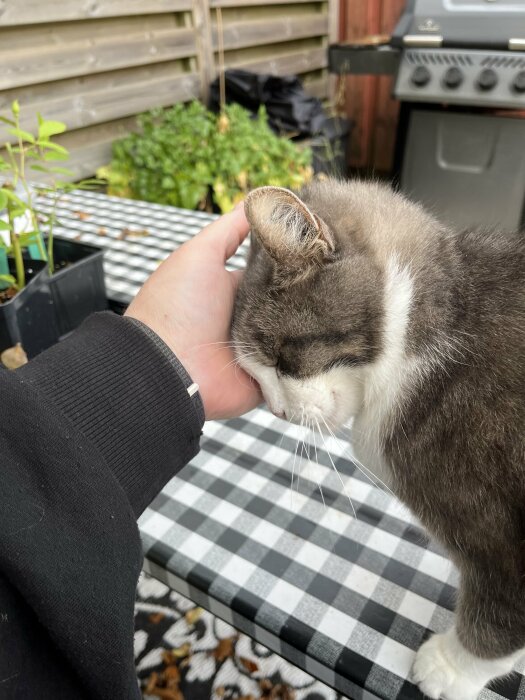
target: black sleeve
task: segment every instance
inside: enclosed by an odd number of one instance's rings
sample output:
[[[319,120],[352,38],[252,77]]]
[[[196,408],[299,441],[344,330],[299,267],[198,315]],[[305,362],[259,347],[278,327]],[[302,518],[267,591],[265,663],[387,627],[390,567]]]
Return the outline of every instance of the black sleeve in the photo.
[[[199,394],[189,395],[190,378],[159,338],[136,322],[107,313],[92,316],[78,331],[16,372],[0,371],[0,699],[89,698],[119,700],[140,698],[133,659],[133,605],[142,556],[136,518],[164,485],[197,452],[204,416]]]

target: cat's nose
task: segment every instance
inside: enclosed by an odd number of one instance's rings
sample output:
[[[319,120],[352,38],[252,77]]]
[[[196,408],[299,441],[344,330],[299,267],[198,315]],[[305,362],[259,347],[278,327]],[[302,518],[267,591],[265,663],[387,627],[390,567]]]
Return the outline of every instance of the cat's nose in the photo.
[[[284,410],[280,410],[276,409],[278,410],[272,410],[273,415],[277,417],[277,418],[286,419],[286,414]]]

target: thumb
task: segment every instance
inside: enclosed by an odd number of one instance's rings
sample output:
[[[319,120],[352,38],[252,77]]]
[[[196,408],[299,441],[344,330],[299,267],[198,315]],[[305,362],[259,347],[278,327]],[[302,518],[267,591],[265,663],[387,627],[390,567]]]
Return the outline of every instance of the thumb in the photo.
[[[249,223],[245,216],[243,203],[229,213],[224,215],[204,228],[193,240],[197,243],[199,241],[207,246],[211,247],[219,254],[224,262],[234,255],[238,248],[245,239],[249,231]]]

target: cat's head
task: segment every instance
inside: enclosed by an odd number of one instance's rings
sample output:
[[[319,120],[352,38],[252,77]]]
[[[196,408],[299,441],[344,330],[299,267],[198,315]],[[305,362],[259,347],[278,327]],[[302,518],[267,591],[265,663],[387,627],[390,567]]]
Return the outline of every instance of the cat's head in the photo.
[[[240,365],[259,382],[268,406],[275,414],[296,422],[327,422],[333,428],[343,424],[359,410],[363,399],[363,369],[378,357],[383,337],[383,320],[384,273],[368,244],[359,202],[352,206],[347,189],[339,182],[328,180],[303,189],[298,196],[283,188],[263,187],[251,192],[245,203],[246,214],[251,226],[251,248],[247,269],[236,300],[232,332]]]

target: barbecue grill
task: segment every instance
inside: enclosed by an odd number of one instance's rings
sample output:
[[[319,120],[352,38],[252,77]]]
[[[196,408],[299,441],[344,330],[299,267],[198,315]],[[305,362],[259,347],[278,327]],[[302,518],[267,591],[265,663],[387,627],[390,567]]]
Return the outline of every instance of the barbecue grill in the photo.
[[[331,72],[344,73],[395,74],[393,96],[402,102],[397,138],[397,168],[401,189],[430,207],[444,219],[457,225],[495,225],[516,228],[525,223],[525,0],[411,0],[407,5],[388,43],[378,46],[354,45],[334,45],[330,47],[329,60]]]

